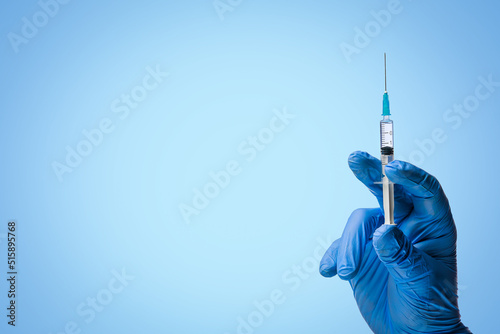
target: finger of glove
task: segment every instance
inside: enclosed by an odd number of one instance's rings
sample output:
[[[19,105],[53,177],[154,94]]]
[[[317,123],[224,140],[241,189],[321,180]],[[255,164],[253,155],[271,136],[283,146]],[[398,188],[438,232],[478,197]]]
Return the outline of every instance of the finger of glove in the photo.
[[[381,164],[380,160],[376,158],[365,152],[359,151],[355,151],[349,155],[348,160],[348,164],[350,168],[358,180],[360,180],[380,201],[382,198],[382,185],[379,183],[375,183],[381,181]]]
[[[377,227],[381,225],[383,221],[381,210],[378,208],[373,209],[358,209],[353,212],[349,218],[340,241],[337,256],[337,273],[342,280],[349,280],[356,276],[360,268],[363,258],[366,244],[371,240],[373,233]]]
[[[380,184],[381,178],[381,161],[378,159],[365,152],[359,151],[355,151],[349,156],[348,161],[349,167],[357,178],[374,194],[378,201],[381,208],[383,208],[383,196],[382,185]],[[404,190],[402,186],[396,184],[394,187],[394,192],[395,210],[394,214],[396,220],[402,219],[410,213],[413,207],[411,196]]]
[[[385,171],[388,178],[393,182],[402,186],[406,192],[411,195],[414,209],[417,217],[425,217],[432,216],[434,220],[439,219],[448,212],[449,207],[447,199],[437,179],[423,170],[409,163],[396,160],[386,166]]]
[[[340,238],[335,240],[322,257],[319,268],[320,274],[325,277],[334,277],[337,273],[337,256],[338,248],[340,244]]]
[[[428,256],[422,251],[414,247],[411,242],[397,226],[384,224],[376,230],[373,236],[373,246],[380,260],[385,266],[400,290],[415,298],[425,295],[426,289],[429,288],[427,279],[431,273],[430,267],[427,260]]]

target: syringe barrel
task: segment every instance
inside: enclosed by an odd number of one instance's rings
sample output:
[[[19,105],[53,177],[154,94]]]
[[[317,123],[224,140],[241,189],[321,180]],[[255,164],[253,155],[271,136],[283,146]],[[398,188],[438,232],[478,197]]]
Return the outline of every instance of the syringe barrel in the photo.
[[[393,124],[388,115],[384,115],[380,123],[380,134],[381,152],[382,174],[383,203],[385,220],[385,224],[394,224],[394,184],[389,180],[385,174],[385,166],[394,160],[394,143]]]
[[[383,206],[384,212],[385,224],[391,225],[395,225],[394,218],[394,185],[385,175],[385,170],[383,173],[382,185],[383,191]],[[385,169],[385,165],[383,165],[382,168]]]
[[[380,135],[381,155],[394,155],[394,144],[393,121],[387,116],[383,116],[383,118],[380,122]]]

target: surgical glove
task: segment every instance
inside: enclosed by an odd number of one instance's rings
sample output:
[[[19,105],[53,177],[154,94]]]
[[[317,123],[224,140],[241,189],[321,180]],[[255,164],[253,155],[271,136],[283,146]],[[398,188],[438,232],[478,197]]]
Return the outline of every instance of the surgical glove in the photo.
[[[457,299],[457,269],[456,250],[457,232],[448,201],[438,181],[431,175],[409,163],[396,160],[388,164],[385,169],[387,177],[394,183],[395,209],[394,213],[396,225],[384,225],[382,187],[378,182],[381,178],[381,162],[367,153],[358,151],[351,154],[348,161],[351,169],[357,178],[377,197],[380,207],[373,209],[359,209],[354,211],[349,218],[341,238],[335,241],[326,252],[320,264],[320,274],[328,278],[337,275],[342,279],[350,282],[360,312],[374,333],[472,333],[461,322]]]

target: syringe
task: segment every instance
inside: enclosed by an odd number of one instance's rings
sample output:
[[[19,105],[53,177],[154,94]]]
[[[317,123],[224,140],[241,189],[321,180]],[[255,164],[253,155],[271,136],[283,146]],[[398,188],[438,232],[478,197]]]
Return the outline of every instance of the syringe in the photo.
[[[386,55],[384,52],[384,65],[385,87],[385,91],[383,95],[383,108],[382,119],[380,122],[380,134],[381,152],[382,174],[383,202],[385,220],[385,224],[394,225],[394,184],[389,180],[385,174],[385,166],[389,163],[394,160],[393,122],[390,118],[390,111],[388,94],[387,89],[386,60]]]

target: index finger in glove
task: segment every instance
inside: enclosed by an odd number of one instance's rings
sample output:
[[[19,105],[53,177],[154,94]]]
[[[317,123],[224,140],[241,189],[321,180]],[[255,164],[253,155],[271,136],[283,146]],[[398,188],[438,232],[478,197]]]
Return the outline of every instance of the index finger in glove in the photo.
[[[449,206],[448,201],[441,186],[435,177],[423,170],[407,162],[395,160],[388,164],[385,169],[387,177],[393,182],[402,186],[406,192],[411,195],[415,213],[420,217],[425,217],[432,216],[435,220],[441,218],[448,212]]]
[[[370,191],[377,199],[381,208],[383,208],[383,195],[381,181],[381,164],[380,160],[365,152],[359,151],[355,151],[348,157],[348,163],[350,168],[354,174]],[[398,220],[405,218],[411,211],[413,207],[411,197],[405,191],[401,185],[394,185],[395,219]]]

